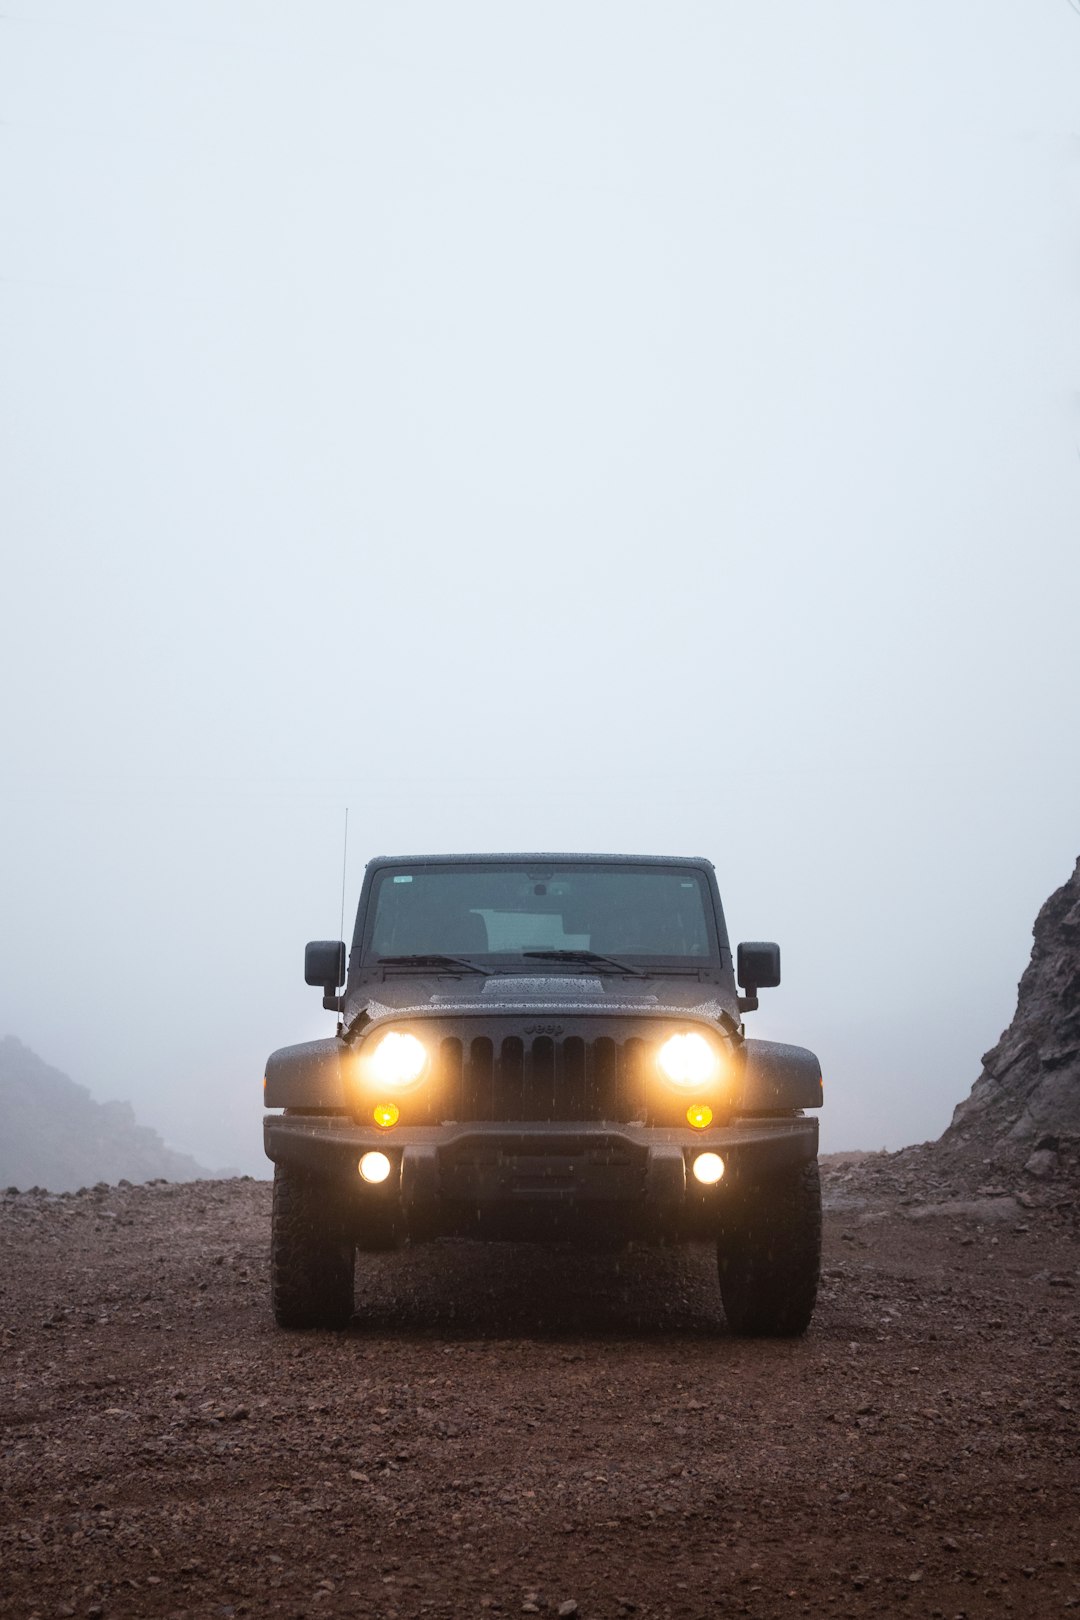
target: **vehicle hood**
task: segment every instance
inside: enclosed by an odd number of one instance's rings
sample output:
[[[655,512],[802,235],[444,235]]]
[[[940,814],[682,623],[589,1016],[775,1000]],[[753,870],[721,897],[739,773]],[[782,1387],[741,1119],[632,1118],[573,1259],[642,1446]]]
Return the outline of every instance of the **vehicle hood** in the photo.
[[[713,1021],[740,1021],[736,997],[715,980],[688,976],[601,976],[591,973],[539,973],[531,974],[474,975],[464,979],[443,975],[409,974],[361,984],[348,994],[344,1011],[345,1026],[381,1021],[396,1016],[445,1016],[517,1014],[544,1015],[549,1014],[655,1016],[691,1015]]]

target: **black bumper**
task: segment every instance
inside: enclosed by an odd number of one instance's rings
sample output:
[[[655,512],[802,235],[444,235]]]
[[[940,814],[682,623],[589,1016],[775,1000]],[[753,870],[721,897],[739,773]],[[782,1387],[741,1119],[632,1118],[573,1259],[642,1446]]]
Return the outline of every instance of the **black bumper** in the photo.
[[[264,1149],[271,1160],[325,1180],[353,1211],[361,1240],[365,1223],[417,1239],[449,1234],[489,1237],[567,1238],[582,1236],[676,1240],[711,1236],[723,1204],[744,1184],[817,1156],[818,1121],[802,1116],[741,1121],[705,1131],[610,1124],[471,1124],[409,1127],[382,1134],[345,1116],[285,1114],[264,1117]],[[365,1183],[358,1171],[359,1157],[375,1149],[390,1159],[391,1175],[380,1184]],[[719,1154],[725,1171],[717,1184],[704,1187],[692,1174],[693,1159],[702,1152]]]

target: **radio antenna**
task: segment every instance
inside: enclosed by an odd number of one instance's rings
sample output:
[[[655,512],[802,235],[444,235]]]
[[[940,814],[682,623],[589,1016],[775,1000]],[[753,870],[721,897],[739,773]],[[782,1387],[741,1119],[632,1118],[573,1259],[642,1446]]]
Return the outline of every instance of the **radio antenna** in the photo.
[[[344,816],[344,833],[341,902],[341,915],[339,933],[339,938],[344,940],[344,926],[347,858],[348,826],[349,810],[346,806]]]

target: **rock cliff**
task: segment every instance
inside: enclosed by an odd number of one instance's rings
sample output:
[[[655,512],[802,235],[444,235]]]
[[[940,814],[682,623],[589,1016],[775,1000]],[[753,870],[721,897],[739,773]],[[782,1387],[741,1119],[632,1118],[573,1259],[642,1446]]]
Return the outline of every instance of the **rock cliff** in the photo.
[[[120,1102],[97,1103],[86,1089],[46,1063],[13,1036],[0,1039],[0,1187],[44,1187],[52,1191],[71,1191],[100,1182],[201,1179],[213,1175],[190,1157],[170,1150],[154,1130],[138,1124],[129,1103]]]
[[[1019,983],[1016,1014],[996,1046],[982,1058],[983,1069],[968,1098],[959,1104],[939,1145],[947,1154],[977,1156],[1007,1164],[1023,1163],[1032,1175],[1051,1175],[1063,1157],[1073,1158],[1080,1143],[1080,859],[1070,879],[1049,897],[1035,920],[1032,958]]]

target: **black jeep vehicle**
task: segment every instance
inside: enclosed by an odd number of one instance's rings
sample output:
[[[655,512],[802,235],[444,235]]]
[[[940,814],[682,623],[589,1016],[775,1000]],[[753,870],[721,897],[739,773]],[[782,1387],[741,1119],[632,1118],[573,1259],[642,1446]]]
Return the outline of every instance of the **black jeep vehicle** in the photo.
[[[740,1335],[795,1335],[807,1329],[815,1301],[821,1244],[816,1120],[803,1113],[822,1103],[819,1060],[806,1049],[745,1038],[742,1014],[757,1007],[757,990],[780,983],[778,946],[741,943],[733,960],[712,864],[701,859],[528,854],[377,858],[366,870],[348,968],[342,941],[309,943],[304,975],[340,1019],[334,1037],[276,1050],[266,1064],[264,1146],[275,1165],[271,1289],[276,1320],[284,1327],[341,1327],[354,1314],[354,1252],[445,1236],[585,1244],[708,1240],[717,1246],[720,1290],[730,1328]]]

